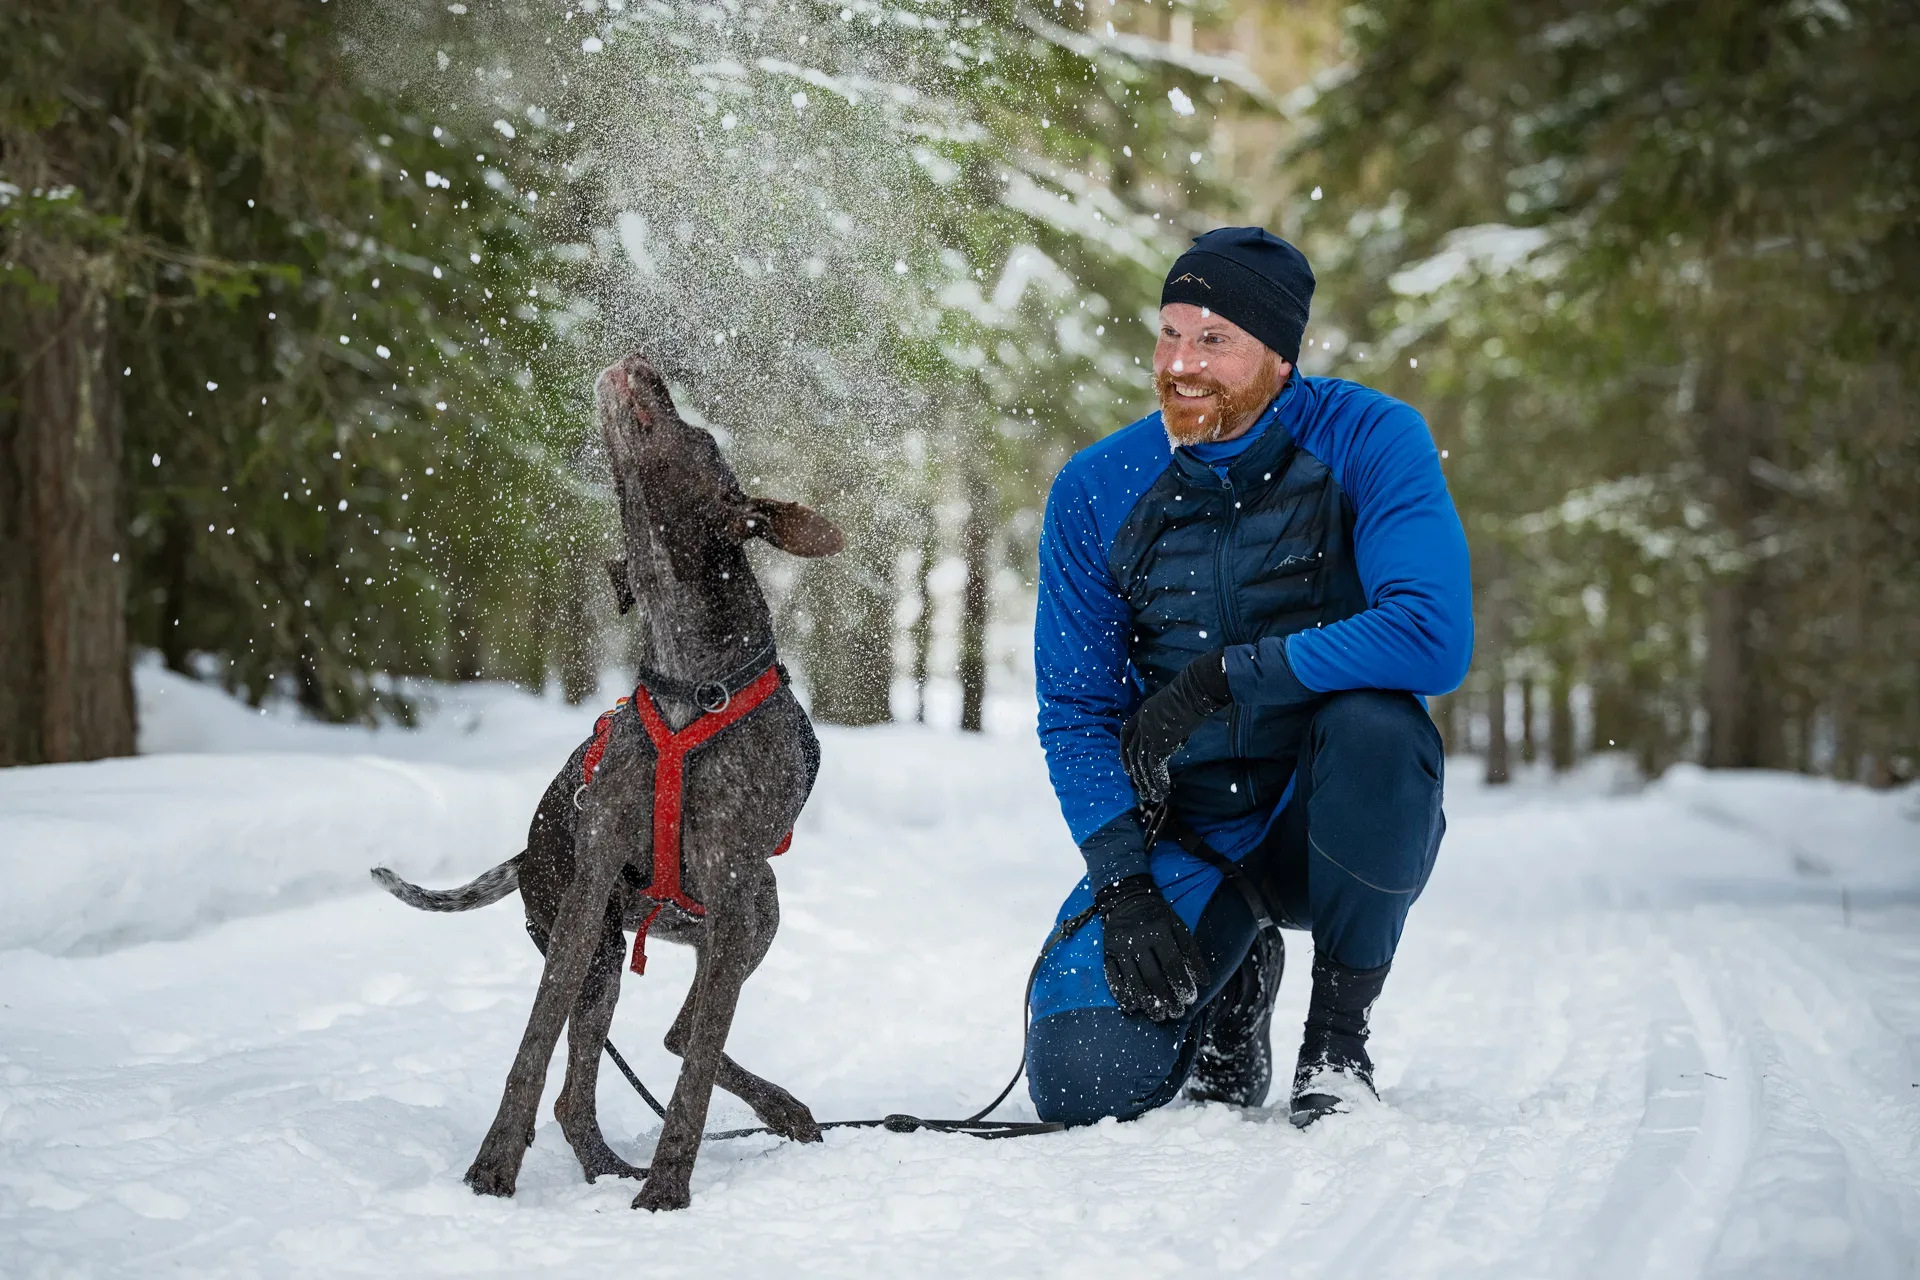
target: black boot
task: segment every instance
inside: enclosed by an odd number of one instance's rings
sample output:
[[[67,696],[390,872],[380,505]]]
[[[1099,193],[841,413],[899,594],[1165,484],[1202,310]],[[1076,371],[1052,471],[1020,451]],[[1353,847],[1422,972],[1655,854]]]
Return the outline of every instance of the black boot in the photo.
[[[1295,1072],[1290,1120],[1302,1129],[1328,1113],[1344,1110],[1365,1096],[1378,1097],[1372,1078],[1373,1066],[1366,1050],[1369,1011],[1382,989],[1391,964],[1368,970],[1352,970],[1324,955],[1316,955],[1312,973],[1312,988],[1304,1037]]]
[[[1245,960],[1210,1004],[1186,1095],[1195,1101],[1217,1101],[1245,1107],[1258,1107],[1266,1101],[1273,1075],[1270,1033],[1271,1014],[1284,967],[1284,944],[1276,929],[1259,930]]]

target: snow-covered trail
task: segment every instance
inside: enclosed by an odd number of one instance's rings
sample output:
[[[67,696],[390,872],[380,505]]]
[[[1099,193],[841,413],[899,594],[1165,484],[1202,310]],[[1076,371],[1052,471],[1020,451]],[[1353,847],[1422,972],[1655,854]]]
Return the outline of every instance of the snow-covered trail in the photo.
[[[1138,1122],[1016,1141],[839,1131],[815,1148],[755,1139],[707,1146],[688,1212],[656,1217],[629,1211],[632,1183],[584,1184],[548,1112],[513,1202],[476,1198],[458,1181],[490,1118],[539,970],[513,901],[465,916],[426,916],[366,890],[96,954],[0,951],[0,1275],[187,1274],[739,1275],[1334,1276],[1915,1276],[1920,1254],[1920,821],[1915,795],[1880,796],[1788,778],[1681,775],[1631,797],[1571,788],[1452,789],[1449,836],[1376,1015],[1382,1106],[1297,1132],[1278,1114],[1177,1104]],[[785,922],[771,957],[749,985],[730,1047],[828,1118],[901,1110],[960,1115],[992,1094],[1018,1055],[1020,982],[1075,864],[1028,736],[976,739],[905,728],[826,735],[826,771],[781,874]],[[658,1044],[691,974],[688,953],[659,945],[647,978],[628,977],[613,1037],[658,1091],[676,1066]],[[60,770],[0,785],[0,892],[26,882],[17,814],[44,823]],[[617,1149],[644,1160],[658,1125],[610,1068],[602,1074],[602,1118]],[[1304,1009],[1308,940],[1293,934],[1276,1042],[1289,1062]],[[518,846],[510,829],[453,860],[468,874]],[[288,785],[325,786],[312,757],[282,756]],[[92,767],[104,788],[123,770],[188,767],[177,757]],[[542,771],[529,765],[475,785],[537,788]],[[714,1124],[750,1122],[742,1105],[722,1097]]]

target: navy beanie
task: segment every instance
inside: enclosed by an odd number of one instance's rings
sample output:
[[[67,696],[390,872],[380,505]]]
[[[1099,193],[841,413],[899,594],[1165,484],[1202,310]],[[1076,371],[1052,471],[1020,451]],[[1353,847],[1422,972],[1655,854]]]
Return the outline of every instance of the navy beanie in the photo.
[[[1305,256],[1294,246],[1258,227],[1219,228],[1195,238],[1193,245],[1174,262],[1163,287],[1160,304],[1187,303],[1204,307],[1241,327],[1290,363],[1296,363],[1316,281]]]

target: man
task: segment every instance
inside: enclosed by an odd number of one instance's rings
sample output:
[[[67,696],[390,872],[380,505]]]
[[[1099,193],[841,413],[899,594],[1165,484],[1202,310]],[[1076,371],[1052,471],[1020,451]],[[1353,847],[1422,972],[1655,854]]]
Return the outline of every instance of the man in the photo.
[[[1049,952],[1034,987],[1028,1042],[1030,1092],[1041,1118],[1076,1124],[1141,1115],[1177,1094],[1258,1107],[1271,1087],[1269,1024],[1284,959],[1279,933],[1258,928],[1256,909],[1315,938],[1310,1007],[1292,1085],[1290,1116],[1300,1126],[1374,1095],[1367,1016],[1385,981],[1408,909],[1428,879],[1442,833],[1440,740],[1419,696],[1449,692],[1465,676],[1472,645],[1468,552],[1426,425],[1409,406],[1347,380],[1303,377],[1295,369],[1315,280],[1299,250],[1259,228],[1223,228],[1198,237],[1166,277],[1153,368],[1161,410],[1076,454],[1052,485],[1042,537],[1036,645],[1040,732],[1053,784],[1089,871],[1059,915],[1093,912],[1091,922]],[[1149,848],[1143,815],[1165,800],[1164,837]],[[1238,866],[1235,884],[1215,868],[1221,856]]]

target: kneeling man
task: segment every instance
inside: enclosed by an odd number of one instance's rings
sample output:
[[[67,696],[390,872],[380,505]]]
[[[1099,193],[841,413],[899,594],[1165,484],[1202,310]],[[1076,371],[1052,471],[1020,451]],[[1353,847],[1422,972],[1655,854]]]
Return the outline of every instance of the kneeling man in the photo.
[[[1424,421],[1410,406],[1347,380],[1302,376],[1295,368],[1315,280],[1301,252],[1259,228],[1223,228],[1197,238],[1165,281],[1153,367],[1161,410],[1083,450],[1063,468],[1050,493],[1041,544],[1036,650],[1040,731],[1053,784],[1089,872],[1059,913],[1062,922],[1090,910],[1092,921],[1048,954],[1035,985],[1028,1036],[1029,1088],[1040,1117],[1075,1124],[1140,1115],[1177,1094],[1258,1107],[1271,1087],[1269,1024],[1284,961],[1279,932],[1259,928],[1257,911],[1314,936],[1312,991],[1290,1099],[1299,1126],[1374,1093],[1367,1030],[1411,905],[1427,881],[1441,838],[1442,745],[1420,697],[1451,691],[1464,677],[1473,643],[1467,543]],[[1223,881],[1219,856],[1238,865],[1237,884]]]

